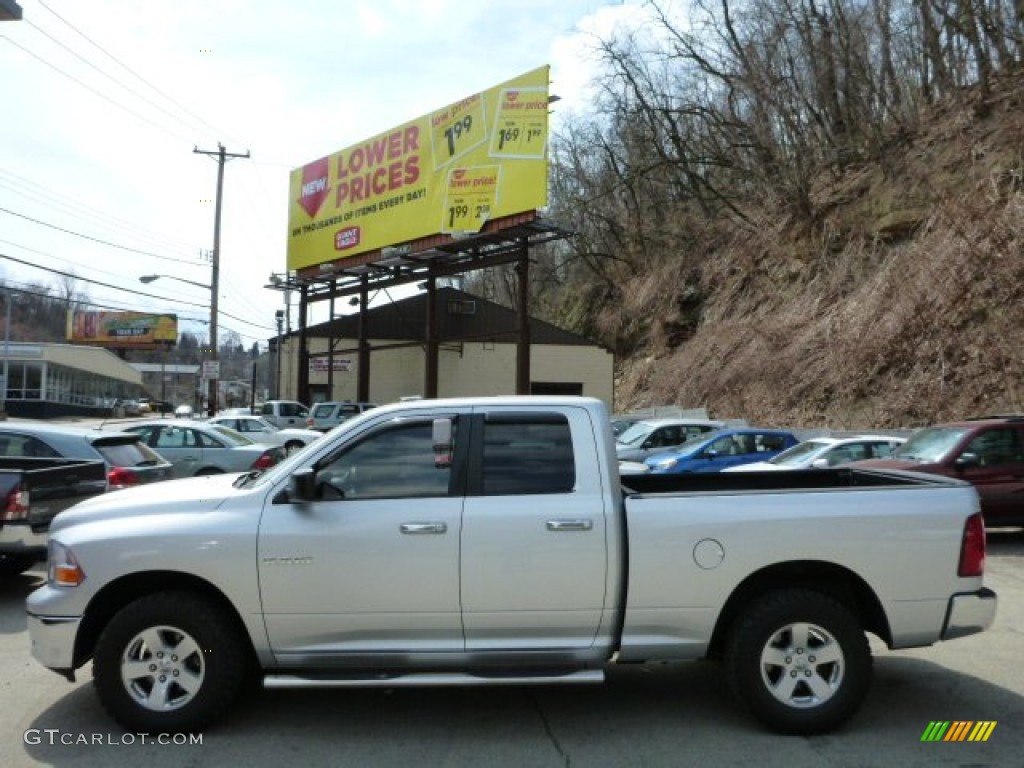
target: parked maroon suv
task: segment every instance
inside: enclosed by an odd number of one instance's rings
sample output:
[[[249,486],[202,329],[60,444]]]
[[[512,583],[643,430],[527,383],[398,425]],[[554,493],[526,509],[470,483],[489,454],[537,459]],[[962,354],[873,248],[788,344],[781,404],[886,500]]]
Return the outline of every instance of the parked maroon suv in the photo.
[[[1024,415],[980,418],[928,427],[915,433],[887,459],[878,459],[856,462],[854,466],[912,470],[962,479],[974,484],[979,494],[986,527],[1017,526],[1024,525]]]

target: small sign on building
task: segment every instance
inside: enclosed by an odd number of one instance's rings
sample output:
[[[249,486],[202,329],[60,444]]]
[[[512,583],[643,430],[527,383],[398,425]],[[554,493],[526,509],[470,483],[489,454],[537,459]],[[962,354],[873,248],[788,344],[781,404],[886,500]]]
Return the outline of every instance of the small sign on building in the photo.
[[[329,358],[325,356],[310,357],[309,369],[310,373],[321,372],[326,372],[330,366],[328,364]],[[353,360],[350,358],[343,358],[335,357],[333,360],[333,370],[336,372],[351,372],[353,365]]]

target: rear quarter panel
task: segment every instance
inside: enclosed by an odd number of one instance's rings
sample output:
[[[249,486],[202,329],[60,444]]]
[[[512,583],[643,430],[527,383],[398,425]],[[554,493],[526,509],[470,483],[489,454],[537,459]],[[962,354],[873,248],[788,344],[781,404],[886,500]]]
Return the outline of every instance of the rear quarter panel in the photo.
[[[876,594],[889,621],[894,647],[930,644],[938,640],[951,594],[981,588],[981,579],[963,579],[956,576],[965,517],[978,510],[977,495],[971,487],[959,486],[890,487],[767,492],[754,491],[643,495],[626,498],[627,527],[629,534],[629,569],[622,651],[623,660],[703,657],[721,611],[733,591],[752,574],[778,563],[813,561],[838,565],[858,575]]]

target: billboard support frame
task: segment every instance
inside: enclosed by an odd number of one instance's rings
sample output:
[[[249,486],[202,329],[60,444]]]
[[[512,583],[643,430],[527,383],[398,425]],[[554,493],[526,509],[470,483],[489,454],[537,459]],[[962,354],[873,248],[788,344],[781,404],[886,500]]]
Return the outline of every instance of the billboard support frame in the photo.
[[[482,231],[463,236],[439,235],[400,245],[397,252],[390,247],[361,255],[356,264],[351,256],[342,262],[326,262],[299,270],[265,287],[278,290],[299,292],[297,399],[310,403],[308,335],[307,318],[311,304],[356,296],[359,304],[358,339],[357,400],[369,402],[369,381],[372,349],[367,336],[368,295],[371,290],[381,290],[424,281],[428,282],[428,315],[434,303],[431,287],[436,287],[436,278],[456,275],[513,263],[517,265],[518,281],[516,394],[529,394],[530,352],[528,288],[530,248],[573,237],[574,233],[538,216],[535,211],[491,221]],[[437,394],[437,354],[443,339],[431,339],[437,332],[431,329],[431,318],[427,317],[425,321],[425,351],[424,394],[429,397]]]

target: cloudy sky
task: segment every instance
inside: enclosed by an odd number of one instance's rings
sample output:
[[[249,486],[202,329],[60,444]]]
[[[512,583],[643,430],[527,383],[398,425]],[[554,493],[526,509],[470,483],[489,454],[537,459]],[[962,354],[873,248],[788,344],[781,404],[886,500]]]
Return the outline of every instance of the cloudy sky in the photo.
[[[143,286],[137,277],[153,273],[209,284],[210,268],[203,255],[212,248],[217,162],[193,149],[252,154],[226,164],[221,249],[220,328],[237,332],[247,346],[274,335],[274,311],[284,307],[284,295],[264,288],[272,273],[284,273],[289,170],[540,66],[551,65],[551,92],[561,97],[551,124],[588,110],[595,36],[637,19],[637,3],[590,0],[316,0],[89,0],[19,0],[25,18],[0,25],[0,278],[9,285],[61,284],[57,271],[73,274],[93,302],[113,309],[178,312],[182,328],[205,336],[206,326],[187,322],[209,316],[209,291],[167,278]]]

